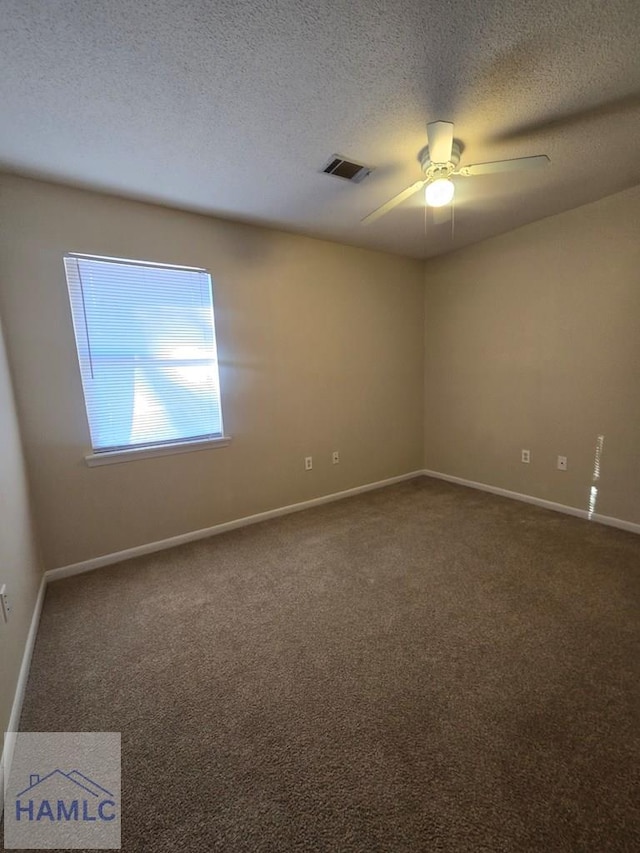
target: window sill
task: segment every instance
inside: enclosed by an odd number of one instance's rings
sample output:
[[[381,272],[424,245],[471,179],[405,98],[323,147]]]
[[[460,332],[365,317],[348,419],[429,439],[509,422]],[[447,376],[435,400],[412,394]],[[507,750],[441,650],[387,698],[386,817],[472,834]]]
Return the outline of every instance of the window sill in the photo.
[[[92,453],[85,456],[86,466],[93,467],[119,463],[160,456],[172,455],[226,446],[231,442],[231,436],[220,436],[222,437],[195,441],[190,441],[172,444],[149,446],[121,450]]]

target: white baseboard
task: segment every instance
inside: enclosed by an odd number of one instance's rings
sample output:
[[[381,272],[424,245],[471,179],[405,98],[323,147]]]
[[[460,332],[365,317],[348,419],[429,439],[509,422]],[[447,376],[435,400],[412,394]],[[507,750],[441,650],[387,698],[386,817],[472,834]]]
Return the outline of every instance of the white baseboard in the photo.
[[[613,517],[606,516],[596,513],[591,516],[591,520],[605,525],[621,529],[633,533],[640,534],[640,524]]]
[[[454,483],[538,506],[554,511],[597,522],[605,525],[614,527],[638,534],[640,534],[640,524],[595,513],[591,514],[588,510],[565,505],[533,496],[519,493],[502,488],[469,480],[440,472],[429,470],[423,470],[423,475]]]
[[[18,731],[22,709],[30,668],[31,661],[43,605],[46,587],[46,577],[43,574],[36,599],[29,630],[27,636],[7,730],[4,734],[4,742],[2,754],[0,761],[0,789],[4,793],[0,805],[0,816],[2,813],[2,809],[15,745],[15,736]]]
[[[49,570],[45,574],[47,582],[57,580],[120,562],[219,534],[225,532],[349,497],[422,476],[424,472],[419,470],[349,489],[251,515],[198,530],[94,558],[73,564]]]

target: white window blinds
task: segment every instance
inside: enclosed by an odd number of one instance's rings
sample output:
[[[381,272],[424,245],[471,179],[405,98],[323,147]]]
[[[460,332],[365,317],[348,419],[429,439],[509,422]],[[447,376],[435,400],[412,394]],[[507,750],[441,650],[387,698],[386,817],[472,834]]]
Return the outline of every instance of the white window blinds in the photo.
[[[223,432],[211,281],[206,270],[165,266],[148,263],[70,254],[64,259],[86,406],[94,452],[101,452],[186,442],[221,437]]]

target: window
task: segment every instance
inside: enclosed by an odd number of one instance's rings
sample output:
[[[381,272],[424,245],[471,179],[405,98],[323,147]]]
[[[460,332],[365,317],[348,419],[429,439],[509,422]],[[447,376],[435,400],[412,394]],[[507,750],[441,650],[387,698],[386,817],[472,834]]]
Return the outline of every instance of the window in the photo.
[[[219,442],[224,439],[219,384],[211,279],[207,270],[74,254],[68,254],[64,260],[93,454],[87,457],[88,464],[100,464],[142,454],[198,449],[205,442]]]

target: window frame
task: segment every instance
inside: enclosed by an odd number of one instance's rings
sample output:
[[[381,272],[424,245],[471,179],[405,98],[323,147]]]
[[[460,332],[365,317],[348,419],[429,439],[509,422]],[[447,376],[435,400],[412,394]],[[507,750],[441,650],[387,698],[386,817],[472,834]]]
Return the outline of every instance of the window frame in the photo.
[[[187,438],[170,439],[166,441],[142,443],[130,446],[96,449],[91,439],[91,451],[83,455],[87,466],[93,467],[167,455],[172,455],[222,447],[229,445],[232,437],[224,431],[224,420],[222,412],[222,386],[217,355],[217,339],[214,304],[213,281],[210,271],[205,268],[179,265],[75,252],[70,251],[63,254],[63,264],[73,330],[76,361],[79,369],[87,427],[91,437],[91,426],[85,388],[81,353],[79,347],[79,335],[89,338],[85,321],[78,328],[73,302],[72,287],[67,272],[67,260],[74,261],[85,260],[120,264],[132,267],[147,267],[188,272],[204,273],[208,276],[211,293],[212,323],[216,354],[216,369],[218,377],[218,399],[222,431],[221,435],[202,436]]]

